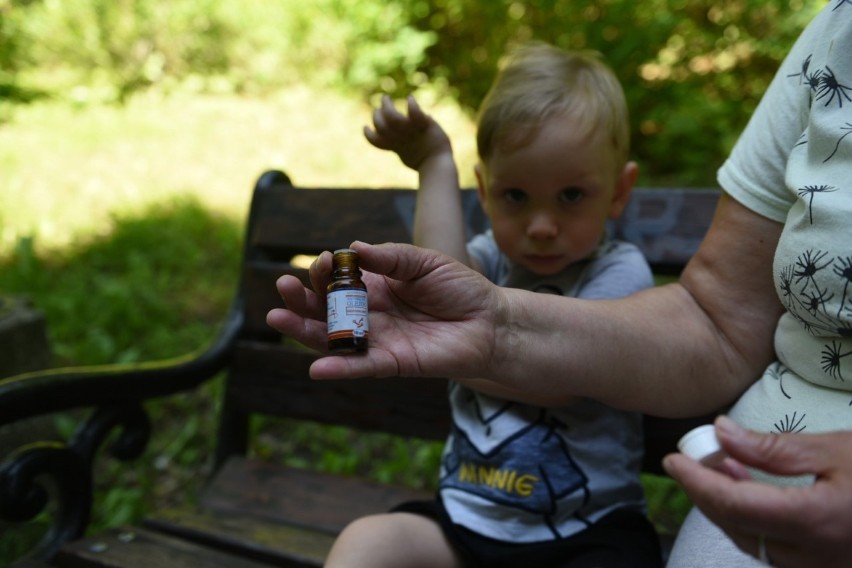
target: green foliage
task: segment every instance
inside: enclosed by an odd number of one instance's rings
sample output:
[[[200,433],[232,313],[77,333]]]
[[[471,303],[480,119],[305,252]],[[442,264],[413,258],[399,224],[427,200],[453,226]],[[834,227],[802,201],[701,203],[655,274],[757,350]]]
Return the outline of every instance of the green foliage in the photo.
[[[396,84],[409,84],[418,82],[416,73],[423,62],[426,48],[435,41],[435,34],[429,30],[418,30],[409,24],[409,17],[399,3],[370,0],[318,0],[310,3],[292,0],[284,3],[287,13],[285,33],[289,35],[291,43],[288,55],[292,69],[302,77],[307,73],[309,79],[320,85],[343,85],[363,92],[373,90],[377,87],[387,90],[394,88]]]
[[[20,239],[12,254],[0,260],[0,291],[28,295],[50,322],[51,342],[61,364],[89,364],[129,362],[180,355],[201,346],[211,338],[217,324],[224,316],[236,285],[241,237],[238,224],[212,215],[196,202],[179,198],[173,202],[157,205],[140,215],[116,216],[113,230],[69,249],[36,253],[32,238]]]
[[[28,102],[41,94],[25,88],[18,84],[18,73],[23,62],[26,52],[22,30],[24,21],[20,10],[12,10],[15,6],[19,4],[19,0],[0,0],[0,124],[6,122],[11,116],[15,103]]]
[[[14,0],[0,0],[0,86],[7,86],[11,84],[12,74],[17,70],[22,50],[22,37],[20,31],[21,23],[20,12],[12,9],[19,3]]]
[[[0,94],[30,76],[36,85],[79,98],[122,100],[137,90],[154,84],[164,89],[179,85],[242,92],[300,83],[344,88],[361,97],[387,92],[399,98],[427,84],[433,90],[456,98],[472,113],[477,108],[505,51],[515,45],[536,38],[567,48],[597,50],[605,56],[623,82],[631,111],[634,155],[642,168],[644,184],[715,185],[715,174],[796,36],[826,0],[650,0],[643,2],[612,0],[339,0],[248,2],[234,0],[82,0],[77,2],[0,0],[0,64]]]
[[[490,3],[473,0],[408,0],[411,13],[423,14],[414,21],[420,28],[434,30],[439,39],[429,50],[423,68],[432,82],[439,81],[452,86],[452,94],[471,111],[477,107],[488,88],[502,56],[511,46],[531,40],[543,40],[568,49],[592,49],[603,54],[623,83],[632,115],[633,152],[645,175],[657,184],[715,185],[715,171],[726,156],[793,41],[824,1],[728,0],[650,0],[642,3],[619,0],[496,0]]]
[[[443,443],[411,438],[403,438],[383,433],[373,433],[354,431],[348,428],[287,419],[259,418],[254,421],[252,438],[255,442],[252,452],[263,459],[276,461],[295,467],[310,467],[337,474],[355,474],[372,478],[379,481],[426,489],[435,489],[437,485],[437,474],[443,447]]]
[[[43,81],[57,81],[53,88],[66,89],[77,86],[94,87],[104,91],[101,98],[123,100],[130,94],[144,87],[161,82],[166,78],[183,79],[195,72],[208,74],[225,71],[229,65],[228,40],[234,34],[229,24],[216,17],[215,0],[175,0],[168,2],[149,0],[89,0],[81,2],[67,2],[59,0],[45,0],[21,6],[16,10],[26,15],[21,32],[29,43],[30,72],[36,72]]]
[[[676,535],[692,505],[686,494],[678,484],[671,478],[649,474],[642,474],[642,481],[646,496],[649,518],[659,533],[666,535]]]
[[[214,89],[241,90],[307,81],[320,86],[332,85],[367,90],[378,84],[410,83],[423,60],[425,50],[434,40],[434,33],[413,28],[400,5],[372,0],[335,0],[262,2],[246,3],[235,0],[90,0],[75,2],[48,0],[9,7],[23,24],[20,29],[0,30],[0,39],[27,45],[28,69],[41,82],[80,98],[92,89],[98,90],[97,99],[124,101],[133,92],[152,85],[168,87],[187,81]]]
[[[20,239],[14,251],[0,257],[0,289],[5,294],[26,295],[46,316],[52,345],[58,357],[57,365],[78,365],[155,360],[188,353],[206,345],[225,316],[236,287],[242,236],[240,223],[210,212],[196,201],[181,197],[138,213],[115,216],[112,227],[105,227],[102,234],[62,249],[37,250],[32,239]],[[144,455],[130,466],[101,455],[96,465],[96,515],[92,520],[92,532],[137,520],[154,506],[183,501],[197,492],[205,477],[214,442],[215,417],[222,380],[217,378],[195,392],[152,402],[147,409],[155,427],[152,440]],[[49,522],[49,512],[19,528],[0,527],[0,565],[24,552],[40,538]],[[69,439],[82,416],[78,412],[55,416],[55,430],[60,439]]]

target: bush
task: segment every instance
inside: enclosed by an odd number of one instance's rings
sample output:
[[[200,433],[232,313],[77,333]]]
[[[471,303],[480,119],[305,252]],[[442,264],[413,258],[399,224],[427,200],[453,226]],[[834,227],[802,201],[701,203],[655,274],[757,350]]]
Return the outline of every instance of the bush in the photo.
[[[452,85],[452,94],[471,111],[476,108],[487,90],[503,53],[513,45],[536,38],[569,49],[592,49],[602,53],[623,83],[632,117],[633,152],[642,167],[643,183],[690,185],[715,185],[715,170],[721,165],[795,38],[824,2],[803,0],[779,3],[774,0],[757,0],[745,3],[738,0],[649,0],[641,3],[622,0],[496,0],[487,3],[476,0],[407,0],[409,14],[420,14],[414,21],[419,28],[433,30],[439,35],[422,67],[432,81]],[[413,86],[405,84],[398,94]]]
[[[27,45],[28,71],[41,83],[61,93],[97,90],[97,98],[122,101],[133,92],[152,85],[169,86],[198,78],[203,86],[236,90],[277,87],[303,81],[318,86],[344,86],[364,91],[396,79],[405,84],[415,82],[414,74],[423,61],[426,49],[434,39],[433,32],[414,29],[399,4],[373,0],[336,0],[260,2],[246,3],[235,0],[88,0],[76,2],[46,1],[7,8],[24,24],[20,29],[0,30],[0,36],[13,46]]]
[[[232,77],[242,84],[287,85],[299,83],[322,87],[339,87],[360,93],[368,93],[377,89],[417,83],[426,50],[436,39],[432,30],[419,30],[410,24],[410,17],[400,2],[380,0],[316,0],[309,2],[298,0],[282,0],[274,3],[257,3],[223,2],[224,19],[237,25],[239,30],[232,47]]]
[[[19,6],[15,11],[26,14],[21,31],[28,46],[29,71],[49,87],[62,92],[83,85],[101,90],[101,98],[121,101],[137,90],[160,82],[167,77],[181,79],[195,72],[206,74],[225,71],[229,66],[228,39],[232,33],[229,24],[216,17],[215,0],[174,0],[166,3],[153,0],[91,0],[76,2],[47,0]]]
[[[385,92],[399,98],[427,84],[433,91],[457,98],[471,114],[477,108],[505,51],[512,46],[534,38],[567,48],[597,50],[604,55],[623,82],[631,111],[634,155],[641,165],[643,184],[715,185],[715,171],[722,163],[797,34],[823,4],[825,0],[796,0],[780,3],[774,0],[649,0],[643,3],[618,0],[339,0],[252,2],[233,0],[81,0],[76,2],[0,0],[0,63],[18,62],[14,78],[0,76],[0,92],[25,74],[39,86],[80,99],[122,100],[140,88],[184,86],[241,92],[263,91],[293,84],[341,87],[362,98]]]
[[[87,365],[109,363],[129,363],[182,355],[202,346],[213,337],[217,326],[224,318],[237,282],[241,237],[239,223],[213,215],[198,203],[185,197],[151,207],[140,214],[116,216],[114,231],[77,243],[72,249],[54,250],[37,253],[32,238],[22,238],[11,255],[0,256],[0,291],[29,296],[47,318],[52,346],[58,357],[57,365]]]

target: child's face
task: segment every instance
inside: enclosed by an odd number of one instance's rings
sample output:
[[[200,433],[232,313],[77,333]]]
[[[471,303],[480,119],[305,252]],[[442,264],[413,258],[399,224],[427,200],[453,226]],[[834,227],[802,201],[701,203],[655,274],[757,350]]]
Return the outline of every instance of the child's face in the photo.
[[[552,275],[589,256],[600,243],[607,219],[617,217],[625,205],[637,173],[635,164],[629,162],[621,172],[616,165],[613,148],[595,133],[579,134],[570,115],[550,118],[525,145],[503,149],[497,148],[488,161],[477,168],[480,200],[490,219],[495,239],[501,250],[513,261],[540,275]]]

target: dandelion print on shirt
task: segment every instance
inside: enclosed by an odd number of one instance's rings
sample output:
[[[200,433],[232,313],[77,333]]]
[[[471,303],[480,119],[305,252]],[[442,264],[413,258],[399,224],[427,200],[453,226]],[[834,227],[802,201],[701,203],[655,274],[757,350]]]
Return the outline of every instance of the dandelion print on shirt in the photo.
[[[776,259],[776,283],[781,300],[788,313],[815,341],[807,356],[817,363],[808,369],[796,368],[801,352],[786,361],[804,377],[826,386],[852,390],[845,382],[852,377],[852,241],[849,234],[852,193],[852,136],[852,68],[845,55],[834,54],[831,47],[816,49],[802,58],[796,72],[787,74],[787,80],[795,82],[796,88],[805,90],[810,113],[808,126],[791,152],[792,174],[788,179],[798,198],[790,212]],[[852,2],[842,0],[832,6],[836,16],[842,10],[848,18]]]

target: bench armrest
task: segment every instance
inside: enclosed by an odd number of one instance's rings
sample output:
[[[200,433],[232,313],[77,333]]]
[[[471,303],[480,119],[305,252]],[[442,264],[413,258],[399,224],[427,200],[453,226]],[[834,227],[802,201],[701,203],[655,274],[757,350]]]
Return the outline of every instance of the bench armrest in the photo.
[[[81,537],[90,520],[93,494],[93,463],[98,449],[116,428],[120,429],[108,449],[112,456],[121,460],[135,459],[144,452],[150,437],[150,421],[142,403],[147,400],[193,389],[223,370],[231,359],[244,319],[242,310],[235,306],[217,337],[208,348],[186,356],[156,362],[128,365],[111,365],[56,369],[27,373],[0,380],[0,427],[33,417],[81,408],[94,408],[67,442],[37,442],[23,446],[0,458],[0,519],[16,523],[28,521],[44,511],[52,496],[56,503],[52,524],[33,555],[42,559],[51,558],[63,543]]]

